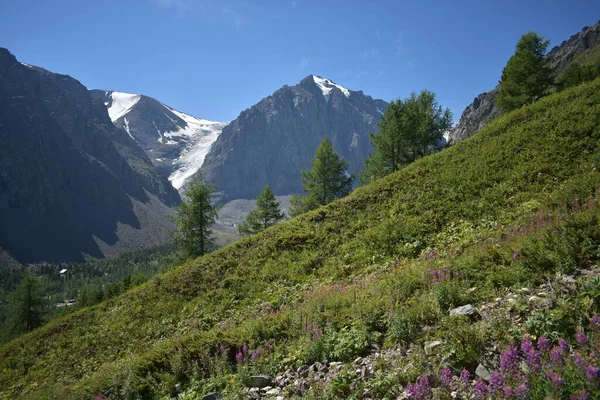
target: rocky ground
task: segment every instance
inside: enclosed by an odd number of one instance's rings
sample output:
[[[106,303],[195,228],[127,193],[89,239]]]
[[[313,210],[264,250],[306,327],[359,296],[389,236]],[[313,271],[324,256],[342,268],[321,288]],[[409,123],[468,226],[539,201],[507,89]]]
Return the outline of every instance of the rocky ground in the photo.
[[[410,358],[412,352],[422,352],[425,356],[425,363],[430,358],[439,358],[438,350],[445,343],[441,340],[430,340],[406,349],[397,347],[382,349],[375,346],[371,354],[364,357],[359,357],[350,362],[331,361],[327,362],[317,362],[311,365],[303,365],[295,369],[287,369],[277,376],[257,375],[251,377],[251,387],[246,388],[246,398],[255,400],[262,399],[271,399],[282,400],[288,398],[304,397],[311,391],[319,391],[337,384],[346,384],[351,390],[363,386],[362,399],[376,399],[381,398],[378,394],[372,393],[367,382],[397,373],[405,373],[415,367]],[[550,310],[562,299],[577,292],[578,288],[589,278],[600,276],[600,267],[592,265],[589,269],[581,270],[577,276],[560,275],[536,288],[523,288],[511,291],[505,295],[477,305],[469,304],[450,310],[449,315],[463,315],[474,321],[510,320],[514,328],[525,323],[522,316],[543,310]],[[498,355],[502,349],[492,345],[487,351],[486,355],[476,369],[472,381],[473,386],[478,379],[489,381],[494,371],[498,369]],[[405,387],[397,386],[398,399],[406,399],[410,398]],[[219,392],[204,395],[203,400],[217,400],[223,398]],[[453,398],[462,398],[458,392],[453,392]],[[438,378],[432,375],[430,379],[435,382]]]

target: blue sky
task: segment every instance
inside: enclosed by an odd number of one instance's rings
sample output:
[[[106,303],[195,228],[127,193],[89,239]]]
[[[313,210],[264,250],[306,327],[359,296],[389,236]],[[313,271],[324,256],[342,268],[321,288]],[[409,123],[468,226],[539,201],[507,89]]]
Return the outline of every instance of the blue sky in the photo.
[[[231,121],[242,111],[285,84],[293,85],[309,74],[324,76],[352,90],[363,90],[366,94],[389,101],[423,89],[434,90],[440,103],[453,111],[456,120],[476,95],[494,87],[521,34],[533,30],[551,40],[550,49],[587,25],[594,25],[600,18],[600,0],[542,1],[538,0],[462,1],[399,0],[395,1],[309,0],[218,1],[214,0],[36,0],[3,0],[0,4],[0,46],[8,48],[21,61],[75,77],[88,87],[146,94],[184,112],[207,119]]]

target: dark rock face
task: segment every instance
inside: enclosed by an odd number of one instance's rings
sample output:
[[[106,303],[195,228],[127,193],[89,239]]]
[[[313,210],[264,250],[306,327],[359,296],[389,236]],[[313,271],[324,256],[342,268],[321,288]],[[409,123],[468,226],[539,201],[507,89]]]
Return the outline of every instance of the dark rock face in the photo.
[[[501,110],[495,106],[495,98],[499,91],[499,85],[491,91],[483,93],[477,96],[474,100],[463,112],[459,122],[452,130],[449,136],[449,143],[454,144],[473,135],[486,126],[497,116],[501,113]]]
[[[549,53],[549,56],[558,75],[572,62],[574,58],[587,50],[600,44],[600,20],[597,24],[591,27],[584,27],[583,30],[572,36],[567,40],[563,41],[559,46],[555,46]]]
[[[68,76],[21,64],[5,49],[0,48],[0,158],[0,244],[20,262],[82,260],[85,255],[100,257],[116,251],[166,241],[170,224],[166,212],[182,200],[165,177],[154,168],[141,148],[125,133],[113,125],[103,104],[92,99],[87,89],[76,80]]]
[[[449,143],[454,144],[473,135],[486,126],[497,116],[501,113],[501,110],[495,106],[495,98],[499,91],[499,84],[492,91],[483,93],[476,97],[471,105],[464,110],[458,123],[452,130],[449,135]],[[555,47],[548,53],[557,76],[573,61],[573,59],[585,51],[600,44],[600,22],[592,27],[586,27],[581,31],[559,45]]]
[[[120,128],[132,138],[145,152],[154,166],[164,175],[171,178],[175,187],[179,188],[185,179],[184,175],[190,176],[199,169],[208,150],[226,123],[204,120],[177,111],[148,96],[123,93],[111,91],[91,90],[92,97],[102,102],[107,108],[114,125]]]
[[[359,91],[350,91],[321,78],[310,76],[294,86],[285,86],[249,109],[242,112],[238,118],[225,127],[208,154],[200,171],[205,180],[215,185],[225,201],[239,198],[254,199],[268,183],[276,195],[284,195],[302,192],[300,174],[300,169],[309,168],[316,149],[325,136],[329,138],[337,152],[349,162],[349,173],[361,171],[364,167],[363,159],[370,150],[369,132],[376,131],[381,115],[388,106],[384,100],[375,100]],[[317,85],[316,80],[323,86]]]

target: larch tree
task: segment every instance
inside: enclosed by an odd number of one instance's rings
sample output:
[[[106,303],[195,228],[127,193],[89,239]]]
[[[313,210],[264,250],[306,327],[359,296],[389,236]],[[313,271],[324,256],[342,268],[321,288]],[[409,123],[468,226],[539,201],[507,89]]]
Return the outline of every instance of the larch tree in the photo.
[[[216,221],[217,213],[217,209],[212,203],[211,197],[215,189],[213,186],[205,184],[199,175],[190,185],[185,194],[187,201],[185,201],[178,207],[175,222],[177,229],[174,235],[175,242],[179,247],[183,249],[188,257],[197,257],[206,254],[212,247],[214,243],[213,232],[211,228]]]
[[[500,84],[500,91],[495,100],[496,105],[504,111],[511,111],[533,102],[547,93],[553,83],[553,70],[549,59],[545,53],[549,42],[533,31],[522,35],[516,46],[515,52],[508,61],[502,73]]]
[[[379,132],[370,134],[373,151],[365,160],[366,169],[361,176],[361,182],[366,184],[373,180],[394,172],[418,159],[434,152],[440,149],[444,133],[452,127],[452,115],[448,108],[444,109],[438,103],[433,92],[425,90],[418,95],[413,92],[408,98],[392,101],[386,110],[379,124]]]
[[[286,217],[280,208],[280,204],[276,199],[269,185],[266,185],[264,189],[257,198],[256,203],[256,209],[250,211],[245,221],[237,227],[241,235],[252,235],[268,228],[276,224]]]

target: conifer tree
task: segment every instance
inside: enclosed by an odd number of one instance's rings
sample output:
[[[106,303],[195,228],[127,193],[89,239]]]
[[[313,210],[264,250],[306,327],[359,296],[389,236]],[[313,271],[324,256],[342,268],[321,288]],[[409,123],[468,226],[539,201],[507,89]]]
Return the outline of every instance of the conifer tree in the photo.
[[[20,332],[28,332],[40,326],[42,322],[41,318],[42,312],[42,297],[41,286],[36,276],[31,273],[26,273],[16,289],[15,296],[15,302],[16,306],[15,313],[15,331]]]
[[[370,133],[373,152],[365,160],[366,169],[361,176],[361,182],[367,184],[372,180],[394,172],[420,158],[438,150],[444,134],[452,125],[452,115],[448,108],[444,110],[435,99],[435,94],[426,90],[417,95],[413,93],[404,100],[400,99],[391,102],[381,119],[378,133]]]
[[[294,216],[326,204],[338,198],[344,197],[349,194],[352,188],[354,177],[346,172],[349,164],[336,153],[329,139],[325,137],[317,149],[312,164],[312,168],[301,171],[302,186],[307,195],[301,196],[297,195],[292,197],[291,215]]]
[[[210,198],[215,190],[213,186],[204,184],[200,175],[190,185],[186,192],[187,202],[182,203],[177,209],[177,214],[175,218],[175,223],[177,227],[174,237],[175,243],[183,249],[188,257],[197,257],[206,254],[214,243],[213,232],[210,227],[216,222],[217,211]]]
[[[530,32],[521,36],[514,54],[508,61],[502,73],[500,84],[500,91],[495,100],[496,105],[504,111],[511,111],[532,102],[547,93],[553,82],[553,71],[549,60],[546,54],[546,50],[549,42],[534,32]]]
[[[245,222],[239,225],[238,229],[241,235],[251,235],[259,232],[267,228],[276,224],[286,216],[280,211],[280,203],[276,199],[269,185],[266,185],[264,189],[257,198],[256,203],[257,208],[249,212]]]

